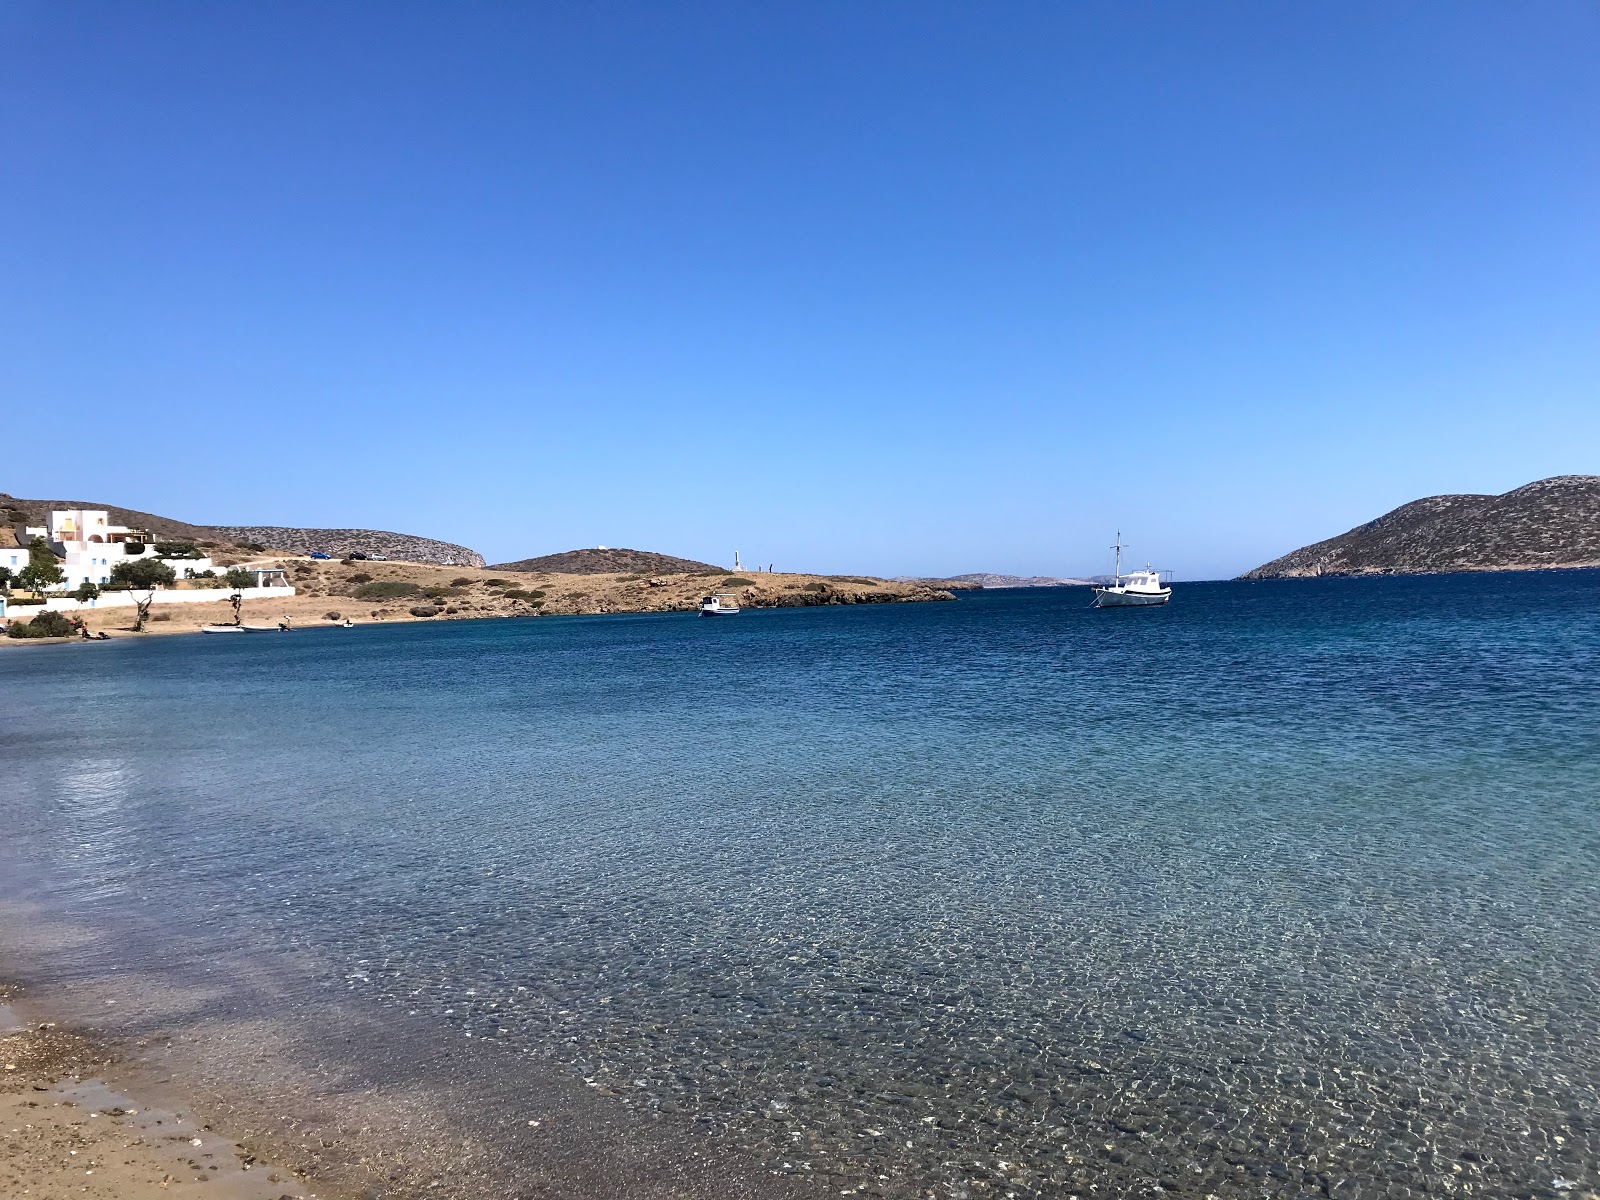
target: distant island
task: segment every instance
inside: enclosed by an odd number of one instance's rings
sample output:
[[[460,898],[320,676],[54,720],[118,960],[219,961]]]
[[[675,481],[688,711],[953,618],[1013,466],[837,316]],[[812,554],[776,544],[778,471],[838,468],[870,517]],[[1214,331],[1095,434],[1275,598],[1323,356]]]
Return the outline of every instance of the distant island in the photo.
[[[1094,582],[1088,579],[1038,576],[1026,577],[992,573],[969,573],[950,577],[950,582],[967,584],[980,588],[1063,587],[1087,586]]]
[[[1541,479],[1500,495],[1439,495],[1413,501],[1340,535],[1299,549],[1239,576],[1251,580],[1304,577],[1521,570],[1600,566],[1600,476],[1570,475]]]
[[[544,572],[579,575],[624,574],[702,574],[723,573],[723,568],[710,564],[659,553],[622,548],[603,548],[579,549],[493,565],[491,569],[528,573]]]

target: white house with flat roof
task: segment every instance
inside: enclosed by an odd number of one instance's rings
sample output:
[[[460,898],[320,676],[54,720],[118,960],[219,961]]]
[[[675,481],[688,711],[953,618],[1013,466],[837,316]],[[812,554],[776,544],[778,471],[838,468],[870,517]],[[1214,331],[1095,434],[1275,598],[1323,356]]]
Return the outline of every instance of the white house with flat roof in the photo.
[[[86,581],[101,585],[109,582],[115,564],[149,558],[170,565],[179,577],[214,569],[210,558],[163,557],[155,554],[151,536],[145,531],[110,523],[108,512],[101,510],[53,510],[45,527],[25,527],[19,539],[25,543],[35,537],[43,537],[57,558],[66,578],[56,591],[71,591]],[[28,564],[28,549],[0,549],[0,565],[18,571]]]

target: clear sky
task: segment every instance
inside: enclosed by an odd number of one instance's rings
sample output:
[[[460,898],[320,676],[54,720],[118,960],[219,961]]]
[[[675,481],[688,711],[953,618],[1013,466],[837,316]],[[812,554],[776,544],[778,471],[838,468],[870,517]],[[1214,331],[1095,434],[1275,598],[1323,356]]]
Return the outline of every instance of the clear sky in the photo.
[[[1551,473],[1600,473],[1600,9],[1590,2],[1222,3],[407,3],[0,0],[0,491],[113,502],[198,522],[379,527],[464,541],[494,561],[601,543],[831,572],[1103,571],[1114,531],[1181,579],[1229,575],[1426,493],[1501,491]]]

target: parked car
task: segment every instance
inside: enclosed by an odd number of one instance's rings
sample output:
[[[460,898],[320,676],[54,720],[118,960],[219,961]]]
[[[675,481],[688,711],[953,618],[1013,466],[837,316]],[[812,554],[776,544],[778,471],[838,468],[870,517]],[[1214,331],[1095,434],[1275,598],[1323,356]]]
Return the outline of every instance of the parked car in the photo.
[[[364,561],[368,559],[368,555],[362,552],[357,551],[353,551],[348,553],[346,557],[348,561]]]
[[[329,560],[333,557],[329,554],[321,551],[312,551],[309,555],[310,558],[316,560]]]
[[[368,557],[373,561],[388,561],[388,556],[381,554],[372,554]]]

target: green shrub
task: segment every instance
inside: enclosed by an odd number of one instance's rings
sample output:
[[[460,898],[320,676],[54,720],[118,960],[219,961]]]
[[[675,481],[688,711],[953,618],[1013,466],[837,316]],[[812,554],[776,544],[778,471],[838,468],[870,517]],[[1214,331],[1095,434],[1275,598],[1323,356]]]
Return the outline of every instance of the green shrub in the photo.
[[[546,594],[543,590],[537,589],[533,590],[511,589],[504,593],[505,598],[530,602],[541,601]],[[574,593],[573,598],[581,598],[585,593]]]
[[[457,598],[470,594],[462,589],[431,586],[422,588],[422,593],[432,600]]]
[[[150,619],[157,622],[171,621],[173,615],[168,612],[154,613]]]
[[[72,594],[73,598],[80,602],[87,602],[98,597],[100,593],[99,587],[91,581],[84,580]]]
[[[357,572],[348,577],[349,582],[356,584],[363,584],[371,581],[373,577],[369,574],[364,572]]]
[[[213,569],[208,569],[200,571],[196,571],[192,569],[186,569],[185,574],[186,578],[212,580],[217,578],[217,572]]]
[[[129,557],[137,557],[143,555],[146,548],[143,543],[135,542],[130,541],[123,543],[124,554]]]
[[[732,587],[741,586],[752,586],[755,581],[747,578],[735,576],[730,576],[720,581],[720,586]]]
[[[32,625],[46,630],[42,636],[60,637],[70,635],[73,631],[72,622],[60,612],[47,610],[36,615],[32,621]]]
[[[451,587],[461,587],[470,586],[474,581],[467,577],[457,577],[451,581]]]
[[[73,624],[60,612],[46,610],[35,615],[30,622],[12,621],[7,631],[9,637],[20,639],[70,636]]]
[[[484,581],[485,586],[492,588],[506,588],[511,586],[511,581],[500,578],[491,578]]]
[[[804,585],[802,590],[813,592],[823,592],[828,590],[827,584],[817,581],[813,581]]]
[[[185,541],[178,542],[156,542],[154,546],[157,556],[165,558],[197,558],[202,557],[194,543]]]
[[[388,580],[362,583],[354,593],[355,597],[363,599],[380,599],[413,596],[420,594],[421,590],[417,584],[405,581]]]
[[[422,618],[430,618],[438,615],[439,609],[432,606],[415,606],[408,610],[411,616]]]
[[[253,586],[256,580],[254,573],[241,568],[236,567],[228,569],[224,578],[226,585],[230,588],[241,588]]]

